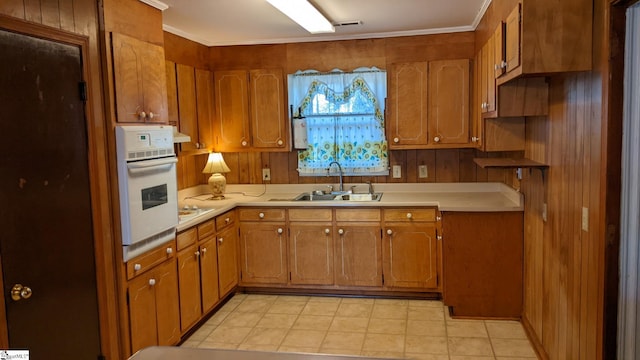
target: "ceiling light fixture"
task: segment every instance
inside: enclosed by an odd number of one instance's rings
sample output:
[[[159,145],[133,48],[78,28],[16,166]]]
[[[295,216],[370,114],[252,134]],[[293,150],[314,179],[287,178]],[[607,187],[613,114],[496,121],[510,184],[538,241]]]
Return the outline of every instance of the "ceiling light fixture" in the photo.
[[[267,0],[270,4],[286,15],[308,31],[313,34],[335,32],[334,26],[311,4],[306,0]]]

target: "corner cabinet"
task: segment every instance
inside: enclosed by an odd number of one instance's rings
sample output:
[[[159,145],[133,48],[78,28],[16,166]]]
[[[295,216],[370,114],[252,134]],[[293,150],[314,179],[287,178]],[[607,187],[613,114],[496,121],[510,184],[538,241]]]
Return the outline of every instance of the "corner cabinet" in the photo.
[[[389,77],[389,97],[387,103],[386,130],[390,149],[416,149],[469,147],[470,121],[470,59],[464,59],[395,64],[392,65]]]
[[[168,123],[167,91],[165,69],[164,49],[159,46],[142,41],[117,33],[111,33],[111,44],[113,67],[116,118],[117,122],[153,122]]]
[[[290,151],[290,129],[286,107],[286,99],[282,69],[261,69],[259,70],[214,71],[215,114],[216,120],[214,130],[214,150],[224,152],[232,152],[256,150],[261,151]]]

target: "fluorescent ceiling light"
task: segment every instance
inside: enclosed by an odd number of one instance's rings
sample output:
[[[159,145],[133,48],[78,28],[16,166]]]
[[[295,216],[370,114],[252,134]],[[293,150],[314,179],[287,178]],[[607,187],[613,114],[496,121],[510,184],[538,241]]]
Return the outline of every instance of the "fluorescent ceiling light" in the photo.
[[[312,5],[306,0],[267,0],[270,4],[286,15],[308,31],[313,34],[318,33],[324,33],[335,32],[334,26]]]

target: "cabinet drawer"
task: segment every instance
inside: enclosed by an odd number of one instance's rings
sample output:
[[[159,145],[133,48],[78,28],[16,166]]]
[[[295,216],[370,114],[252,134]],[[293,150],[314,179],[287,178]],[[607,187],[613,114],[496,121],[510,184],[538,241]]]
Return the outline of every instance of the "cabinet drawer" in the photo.
[[[289,219],[292,221],[332,221],[332,209],[299,209],[293,208],[288,210],[289,212]]]
[[[198,237],[199,239],[203,239],[210,235],[215,234],[216,228],[216,221],[213,219],[202,223],[197,226],[198,230]]]
[[[173,258],[175,253],[176,245],[175,241],[170,241],[164,245],[129,260],[126,264],[127,279],[129,280],[151,269],[156,265],[161,263],[168,259]]]
[[[215,219],[216,227],[219,231],[223,229],[225,227],[234,224],[236,221],[236,215],[235,211],[229,211],[225,213],[216,217]]]
[[[285,221],[285,209],[267,209],[259,208],[255,209],[249,208],[251,209],[239,209],[239,217],[241,221]]]
[[[192,227],[185,231],[178,233],[177,238],[177,250],[179,251],[193,244],[197,241],[198,237],[198,232],[196,227]]]
[[[436,209],[383,209],[384,216],[384,220],[388,222],[391,221],[395,222],[399,222],[406,221],[431,222],[436,221]]]
[[[336,209],[336,221],[380,221],[381,219],[380,209]]]

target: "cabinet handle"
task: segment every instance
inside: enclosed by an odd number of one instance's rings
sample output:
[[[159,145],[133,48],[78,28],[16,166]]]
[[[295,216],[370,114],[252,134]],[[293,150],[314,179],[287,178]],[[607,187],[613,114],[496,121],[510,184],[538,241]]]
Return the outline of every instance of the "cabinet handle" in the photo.
[[[200,255],[200,251],[197,251],[193,254],[197,257],[201,256]]]
[[[134,271],[138,271],[141,270],[142,267],[141,264],[136,263],[135,265],[134,263]]]
[[[169,246],[166,250],[166,254],[171,255],[173,253],[173,249],[170,247]]]
[[[218,241],[221,245],[222,244],[224,240],[223,238],[219,238]]]
[[[195,147],[198,149],[200,149],[201,145],[200,147],[200,143],[195,143]]]
[[[502,61],[500,65],[502,69],[503,68],[507,68],[508,64],[506,61]]]
[[[434,136],[434,142],[436,142],[436,143],[440,142],[440,137],[436,136],[435,138]]]
[[[146,118],[147,114],[143,111],[142,111],[138,113],[138,117],[140,120],[144,120]]]
[[[480,138],[478,137],[474,136],[471,138],[472,142],[478,142]]]
[[[436,216],[436,221],[441,221],[442,219],[442,217],[440,216]]]
[[[341,236],[342,235],[344,234],[344,230],[343,229],[339,229],[338,232]]]
[[[283,146],[284,143],[283,140],[278,140],[277,143],[278,146]]]
[[[442,236],[441,235],[437,235],[436,239],[437,237],[437,240],[442,240]]]
[[[412,213],[410,213],[410,212],[406,214],[407,219],[412,219],[413,216]]]
[[[226,220],[224,220],[226,224],[229,224],[230,222],[230,218],[228,217],[226,218],[224,219]]]
[[[155,115],[153,112],[149,112],[148,117],[149,119],[153,119]]]
[[[325,234],[329,234],[330,233],[330,229],[326,228],[325,230]]]
[[[400,141],[398,137],[395,137],[393,140],[394,143],[399,143],[399,141]]]
[[[494,70],[499,70],[501,67],[499,64],[494,64]]]
[[[282,228],[278,228],[277,231],[278,234],[282,234],[283,233],[283,229]]]
[[[244,147],[248,145],[248,142],[245,140],[244,139],[241,143],[242,146]]]
[[[259,219],[260,217],[262,220],[265,216],[265,214],[261,212],[258,214]]]
[[[154,286],[156,284],[156,280],[154,278],[150,278],[148,283],[150,286]]]
[[[203,256],[206,254],[207,250],[207,249],[205,246],[201,251]]]
[[[394,232],[390,229],[389,229],[385,232],[389,235],[392,235],[393,233]]]

